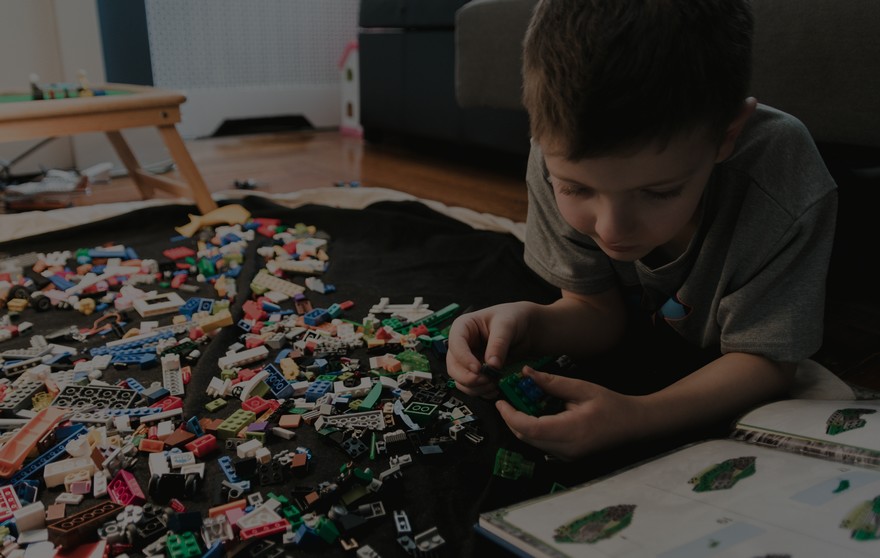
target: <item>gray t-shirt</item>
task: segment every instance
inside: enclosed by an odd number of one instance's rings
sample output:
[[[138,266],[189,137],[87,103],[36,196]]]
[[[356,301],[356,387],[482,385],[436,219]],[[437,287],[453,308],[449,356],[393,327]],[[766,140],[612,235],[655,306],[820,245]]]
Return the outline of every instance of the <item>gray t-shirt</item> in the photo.
[[[715,166],[705,191],[700,224],[684,255],[655,269],[642,262],[620,262],[609,259],[588,236],[578,233],[559,216],[542,153],[533,143],[527,173],[529,203],[524,261],[552,285],[581,294],[599,293],[613,287],[642,287],[646,307],[664,319],[688,341],[699,347],[762,355],[773,360],[795,362],[813,355],[822,344],[825,286],[837,215],[837,190],[805,126],[792,116],[761,104],[739,138],[734,155]]]

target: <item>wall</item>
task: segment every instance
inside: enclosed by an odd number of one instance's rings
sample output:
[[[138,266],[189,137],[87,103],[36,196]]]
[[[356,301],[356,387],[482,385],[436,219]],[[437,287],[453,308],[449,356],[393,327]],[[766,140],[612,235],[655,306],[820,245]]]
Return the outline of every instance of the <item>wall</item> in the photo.
[[[54,7],[55,0],[2,0],[2,16],[0,20],[0,63],[0,91],[27,91],[29,87],[29,75],[36,73],[43,82],[63,81],[64,75],[61,62]],[[65,138],[55,140],[15,164],[11,169],[12,174],[38,173],[40,165],[51,166],[69,166],[73,164],[73,153],[70,141]],[[0,143],[0,160],[10,161],[40,142],[35,141]]]
[[[178,129],[186,139],[208,136],[226,119],[300,115],[317,128],[333,128],[340,124],[340,87],[337,63],[348,42],[356,38],[358,0],[146,0],[130,3],[145,11],[154,86],[182,91],[187,97]],[[84,69],[92,83],[105,83],[105,64],[99,19],[98,0],[3,0],[0,21],[0,52],[17,54],[0,56],[0,90],[28,90],[30,73],[38,73],[42,82],[75,81],[78,69]],[[38,171],[41,166],[49,168],[84,168],[107,160],[122,168],[104,134],[82,134],[72,138],[58,138],[12,168],[15,174]],[[160,167],[171,159],[154,129],[134,129],[123,132],[142,165]],[[11,159],[33,145],[36,141],[0,144],[0,159]],[[120,69],[119,49],[113,49],[110,70]],[[141,55],[135,62],[143,67]]]
[[[209,136],[224,120],[279,116],[303,116],[316,128],[335,127],[340,123],[340,82],[337,64],[348,43],[357,37],[358,0],[188,0],[145,0],[154,84],[158,87],[184,91],[189,101],[182,107],[183,121],[179,127],[182,135],[187,138]]]

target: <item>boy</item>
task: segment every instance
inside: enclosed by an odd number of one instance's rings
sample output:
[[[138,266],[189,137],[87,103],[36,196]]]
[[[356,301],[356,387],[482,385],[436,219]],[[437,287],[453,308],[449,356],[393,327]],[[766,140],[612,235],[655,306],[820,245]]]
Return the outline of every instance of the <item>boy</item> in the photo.
[[[568,355],[576,361],[613,350],[611,389],[586,380],[524,370],[543,391],[566,401],[562,413],[539,417],[527,416],[501,400],[495,406],[516,437],[567,460],[642,438],[680,433],[695,426],[726,420],[766,399],[786,394],[798,362],[810,356],[821,346],[825,285],[837,212],[837,190],[806,129],[794,118],[747,98],[750,77],[752,17],[748,0],[542,0],[537,6],[524,41],[524,103],[530,115],[532,143],[527,179],[530,198],[524,260],[534,271],[561,289],[561,298],[548,306],[516,301],[463,315],[454,322],[449,335],[448,372],[464,393],[489,396],[496,390],[493,381],[480,373],[482,361],[496,369],[520,356]],[[638,355],[642,343],[654,343],[669,359],[670,377],[649,388],[637,382],[654,382],[655,351]]]

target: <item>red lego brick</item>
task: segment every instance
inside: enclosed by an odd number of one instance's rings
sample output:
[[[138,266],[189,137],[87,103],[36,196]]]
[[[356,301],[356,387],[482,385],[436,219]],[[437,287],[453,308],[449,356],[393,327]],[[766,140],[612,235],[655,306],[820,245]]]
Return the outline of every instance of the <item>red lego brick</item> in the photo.
[[[167,396],[149,406],[152,408],[159,408],[163,411],[167,411],[183,407],[183,401],[180,397],[174,396]]]
[[[289,524],[288,520],[282,519],[281,520],[266,524],[241,530],[238,537],[242,540],[247,540],[253,538],[258,538],[267,537],[276,534],[285,532]]]
[[[0,487],[0,522],[4,521],[12,517],[15,511],[21,508],[20,500],[12,486],[8,485]]]
[[[132,505],[141,505],[147,501],[133,474],[123,469],[122,468],[114,477],[108,485],[107,491],[109,496],[112,501],[123,506]]]
[[[187,257],[191,257],[196,255],[195,251],[188,247],[181,246],[178,247],[167,249],[163,251],[163,255],[167,258],[171,260],[176,260],[183,259]]]
[[[252,396],[246,400],[241,404],[241,408],[245,410],[250,411],[257,415],[268,409],[270,405],[269,401],[266,400],[259,396]]]
[[[153,440],[146,438],[140,441],[138,445],[138,450],[146,452],[153,453],[164,451],[165,447],[165,442],[158,440]]]
[[[218,448],[216,437],[212,434],[206,434],[192,441],[185,445],[185,448],[199,458],[203,458],[217,450]]]

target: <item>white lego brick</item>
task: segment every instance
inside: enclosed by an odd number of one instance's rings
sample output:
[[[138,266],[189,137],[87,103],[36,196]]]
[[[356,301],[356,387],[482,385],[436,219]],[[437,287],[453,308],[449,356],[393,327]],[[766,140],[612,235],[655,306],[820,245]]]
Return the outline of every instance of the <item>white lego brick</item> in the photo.
[[[181,452],[169,454],[169,462],[172,469],[176,469],[181,468],[187,465],[193,464],[196,462],[195,455],[191,452]]]
[[[170,466],[167,458],[164,452],[148,453],[148,465],[151,476],[160,476],[167,473],[170,473]]]
[[[261,370],[249,380],[239,384],[241,391],[240,397],[241,401],[245,401],[251,397],[251,394],[256,387],[268,377],[269,372],[265,370]]]
[[[50,488],[63,484],[64,480],[67,475],[81,471],[86,471],[90,476],[96,469],[95,465],[90,457],[82,457],[78,458],[72,458],[49,463],[44,467],[44,479],[47,487]]]
[[[180,472],[182,475],[197,474],[201,478],[205,478],[205,472],[206,466],[204,462],[199,462],[183,465]]]
[[[259,448],[263,447],[261,442],[256,439],[252,439],[238,445],[236,449],[237,456],[241,459],[254,456],[256,452]]]
[[[157,425],[157,429],[156,434],[158,438],[163,438],[171,435],[175,431],[175,426],[173,422],[165,420],[167,421],[162,421]]]
[[[99,498],[103,497],[107,495],[108,483],[106,475],[103,471],[99,471],[94,474],[92,485],[92,493],[95,498]]]
[[[218,366],[221,370],[235,367],[239,367],[266,358],[269,352],[265,346],[261,345],[250,349],[239,352],[228,354],[218,360]]]
[[[46,526],[45,521],[46,508],[42,501],[39,501],[23,506],[17,510],[15,510],[13,515],[16,526],[19,532],[27,531],[35,529],[41,529]]]
[[[254,454],[254,456],[259,463],[264,464],[271,462],[271,453],[269,449],[264,447],[258,448]]]
[[[82,502],[84,496],[79,494],[74,494],[63,492],[56,497],[55,502],[57,504],[66,504],[77,505]]]

